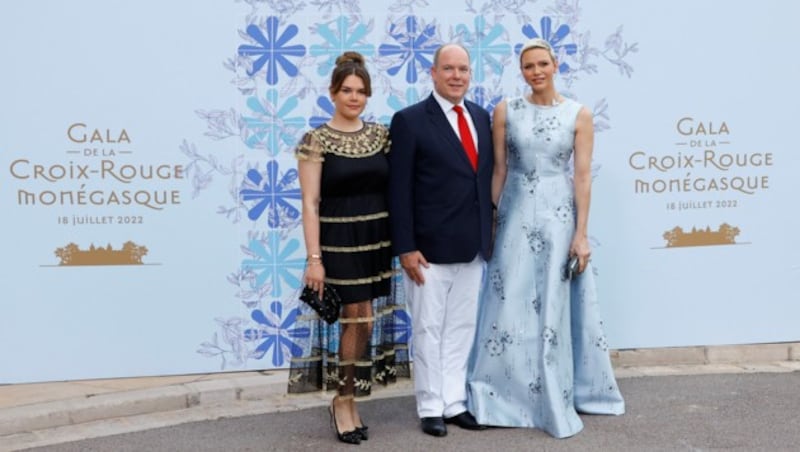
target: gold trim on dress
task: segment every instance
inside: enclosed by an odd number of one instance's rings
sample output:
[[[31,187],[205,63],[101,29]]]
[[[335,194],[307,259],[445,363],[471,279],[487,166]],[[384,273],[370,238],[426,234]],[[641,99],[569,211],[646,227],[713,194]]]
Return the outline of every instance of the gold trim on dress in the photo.
[[[308,161],[318,163],[324,162],[324,157],[318,154],[304,153],[298,149],[298,152],[296,152],[295,157],[297,160],[304,161]]]
[[[368,323],[374,321],[374,317],[358,317],[354,318],[340,317],[339,320],[340,324],[347,324],[364,323]]]
[[[327,223],[346,223],[366,221],[370,221],[383,218],[388,218],[388,211],[382,211],[376,213],[363,215],[342,217],[336,217],[320,216],[320,222]]]
[[[320,163],[324,162],[324,152],[319,141],[316,137],[309,132],[304,135],[301,142],[295,150],[295,157],[299,160],[310,161]]]
[[[291,358],[291,362],[311,362],[320,361],[322,358],[322,356],[311,356],[309,357],[304,357],[306,358],[300,357],[293,357]]]
[[[372,251],[392,246],[390,241],[382,241],[377,243],[365,245],[353,246],[349,247],[329,246],[321,246],[321,251],[332,252],[345,252],[343,253],[353,252]]]
[[[395,311],[404,311],[405,309],[404,305],[387,305],[375,312],[374,317],[378,320],[376,321],[381,321],[383,317],[393,315]],[[309,309],[308,314],[303,314],[297,317],[298,321],[321,320],[318,314],[312,310]]]
[[[388,152],[390,144],[388,128],[380,124],[365,122],[361,130],[354,132],[344,132],[336,130],[325,124],[306,133],[295,151],[295,157],[301,160],[324,161],[324,154],[332,154],[344,157],[352,157],[359,158],[372,156],[380,152]]]
[[[366,284],[375,282],[379,282],[385,279],[391,278],[395,272],[390,270],[390,271],[383,272],[378,275],[364,278],[352,279],[347,279],[325,278],[325,282],[328,283],[342,285],[355,285]]]

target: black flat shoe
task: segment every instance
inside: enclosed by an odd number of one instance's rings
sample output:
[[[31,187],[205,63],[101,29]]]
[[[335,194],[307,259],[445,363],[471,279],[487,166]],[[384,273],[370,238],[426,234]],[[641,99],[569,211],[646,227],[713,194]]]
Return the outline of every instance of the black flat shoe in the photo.
[[[487,427],[478,423],[475,419],[472,414],[467,411],[461,413],[452,417],[444,418],[444,423],[449,424],[454,424],[464,429],[471,430],[483,430],[487,428]]]
[[[339,432],[337,423],[336,422],[336,418],[334,406],[334,402],[332,401],[329,407],[329,412],[331,421],[331,425],[335,432],[339,441],[350,444],[360,444],[362,437],[360,431],[356,428],[355,430],[344,432]]]
[[[442,437],[447,435],[447,430],[444,421],[441,417],[422,417],[421,420],[421,427],[423,432],[430,435],[437,437]]]

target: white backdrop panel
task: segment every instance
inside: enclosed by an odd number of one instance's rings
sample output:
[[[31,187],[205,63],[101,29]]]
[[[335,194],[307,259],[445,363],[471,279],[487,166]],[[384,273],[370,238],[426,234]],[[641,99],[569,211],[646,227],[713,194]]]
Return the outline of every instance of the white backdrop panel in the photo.
[[[794,107],[800,103],[800,65],[789,50],[800,34],[794,23],[800,7],[776,0],[754,4],[680,0],[670,2],[452,1],[253,1],[112,2],[47,0],[4,4],[0,9],[0,58],[5,68],[0,87],[0,207],[4,212],[0,342],[5,360],[0,366],[0,383],[183,373],[286,367],[292,344],[309,339],[296,318],[303,251],[293,147],[304,131],[330,115],[327,91],[332,57],[350,48],[364,52],[375,83],[366,118],[386,122],[394,111],[429,95],[428,70],[434,47],[443,42],[461,40],[473,55],[474,81],[469,96],[491,110],[500,98],[524,92],[513,48],[536,33],[562,50],[558,89],[585,104],[596,115],[595,178],[590,226],[603,314],[611,347],[620,348],[799,341],[797,284],[800,217],[796,214],[800,157],[794,149]],[[127,241],[148,248],[141,262],[128,265],[63,265],[55,251],[72,243],[79,249],[110,246],[119,251]],[[114,179],[102,166],[182,166],[180,177]],[[109,195],[124,192],[177,193],[175,199],[158,207],[108,202]],[[81,193],[100,192],[104,202],[74,202]],[[56,173],[52,180],[34,176],[34,164]],[[36,206],[21,201],[20,190],[38,195]],[[744,189],[721,188],[723,181],[743,180]],[[85,169],[81,175],[59,177],[59,169]],[[664,234],[679,230],[670,247]],[[66,191],[67,201],[49,202]]]

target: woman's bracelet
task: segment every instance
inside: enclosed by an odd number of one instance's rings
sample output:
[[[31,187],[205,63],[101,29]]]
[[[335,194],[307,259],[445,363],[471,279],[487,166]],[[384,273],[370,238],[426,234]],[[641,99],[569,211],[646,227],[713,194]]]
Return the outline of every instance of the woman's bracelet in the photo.
[[[307,265],[311,265],[322,264],[322,259],[321,254],[313,253],[312,253],[307,256]]]

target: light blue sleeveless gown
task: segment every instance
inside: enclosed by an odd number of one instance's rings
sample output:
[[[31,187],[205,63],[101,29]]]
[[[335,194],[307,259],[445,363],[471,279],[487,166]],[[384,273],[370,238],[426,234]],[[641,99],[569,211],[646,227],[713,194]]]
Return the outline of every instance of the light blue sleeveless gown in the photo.
[[[468,405],[478,422],[485,425],[539,428],[558,438],[573,436],[584,427],[577,413],[621,415],[625,409],[612,369],[598,308],[592,266],[572,281],[565,278],[565,268],[575,227],[574,191],[569,163],[573,150],[576,118],[581,106],[570,99],[551,107],[536,106],[522,97],[508,100],[506,131],[508,173],[498,213],[498,223],[493,255],[489,262],[480,301],[478,325],[469,368]]]

